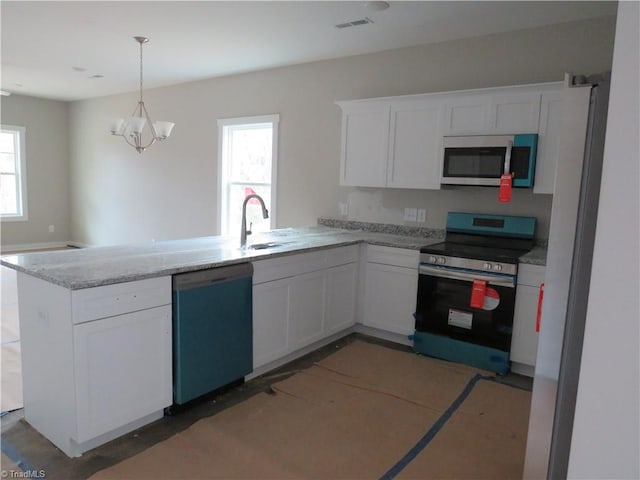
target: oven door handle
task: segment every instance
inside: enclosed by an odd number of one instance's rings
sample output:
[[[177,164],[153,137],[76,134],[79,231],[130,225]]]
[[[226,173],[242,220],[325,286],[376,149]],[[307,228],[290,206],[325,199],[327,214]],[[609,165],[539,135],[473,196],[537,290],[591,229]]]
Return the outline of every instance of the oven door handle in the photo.
[[[509,288],[515,288],[515,278],[486,274],[480,274],[464,272],[425,265],[420,264],[419,267],[419,274],[429,275],[442,278],[454,279],[471,282],[475,280],[485,280],[489,284]]]

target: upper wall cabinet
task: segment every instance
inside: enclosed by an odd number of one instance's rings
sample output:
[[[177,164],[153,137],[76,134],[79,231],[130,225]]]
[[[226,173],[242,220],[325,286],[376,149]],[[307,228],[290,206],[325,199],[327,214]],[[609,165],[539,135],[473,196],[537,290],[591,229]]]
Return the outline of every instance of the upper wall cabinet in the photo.
[[[436,101],[422,101],[404,104],[392,105],[391,110],[390,133],[386,183],[388,187],[399,188],[440,189],[440,157],[442,145],[441,127],[442,105]]]
[[[390,109],[388,105],[372,103],[357,106],[345,112],[343,116],[342,135],[341,185],[373,187],[386,187],[386,180],[389,132],[389,113]]]
[[[340,184],[352,186],[427,189],[439,189],[442,163],[442,137],[449,135],[494,135],[528,133],[539,133],[539,140],[534,193],[553,193],[557,150],[558,125],[561,114],[562,83],[543,84],[460,91],[338,102],[343,111],[341,173]]]
[[[341,172],[340,184],[352,186],[430,189],[439,189],[439,174],[442,139],[441,131],[442,103],[438,101],[407,101],[401,100],[397,102],[342,102],[343,116]]]
[[[446,103],[445,126],[442,132],[446,135],[510,134],[525,133],[537,133],[540,111],[540,93],[521,93],[487,95],[467,92],[459,95],[452,94]]]

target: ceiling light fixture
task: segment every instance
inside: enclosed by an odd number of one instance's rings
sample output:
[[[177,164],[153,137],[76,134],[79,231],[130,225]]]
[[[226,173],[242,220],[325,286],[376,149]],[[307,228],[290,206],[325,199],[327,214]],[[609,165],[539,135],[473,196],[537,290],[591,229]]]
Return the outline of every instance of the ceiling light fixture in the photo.
[[[128,144],[132,146],[140,153],[157,141],[168,138],[175,124],[171,122],[163,121],[152,122],[145,106],[143,99],[143,75],[142,46],[149,41],[146,37],[137,36],[133,38],[140,44],[140,94],[138,103],[131,117],[127,118],[118,118],[113,120],[111,126],[111,135],[122,136]],[[146,124],[150,126],[151,137],[146,144],[142,137],[142,133]]]
[[[387,9],[391,6],[388,2],[384,1],[370,1],[366,2],[365,6],[368,10],[375,11],[382,11]]]

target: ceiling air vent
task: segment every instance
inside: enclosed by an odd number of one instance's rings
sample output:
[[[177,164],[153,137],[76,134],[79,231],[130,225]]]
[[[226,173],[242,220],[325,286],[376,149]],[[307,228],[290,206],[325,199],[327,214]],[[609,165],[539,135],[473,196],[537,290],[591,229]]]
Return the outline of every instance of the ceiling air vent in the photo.
[[[375,23],[370,19],[366,17],[365,18],[348,22],[343,23],[335,25],[336,28],[340,29],[357,26]]]

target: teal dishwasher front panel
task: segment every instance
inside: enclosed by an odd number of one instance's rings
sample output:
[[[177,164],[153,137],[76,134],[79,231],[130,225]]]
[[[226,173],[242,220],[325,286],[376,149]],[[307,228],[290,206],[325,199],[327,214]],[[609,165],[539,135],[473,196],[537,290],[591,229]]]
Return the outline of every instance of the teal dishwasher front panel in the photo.
[[[251,372],[253,367],[252,348],[252,277],[244,277],[203,286],[173,291],[173,302],[174,404],[182,404],[244,377]]]

